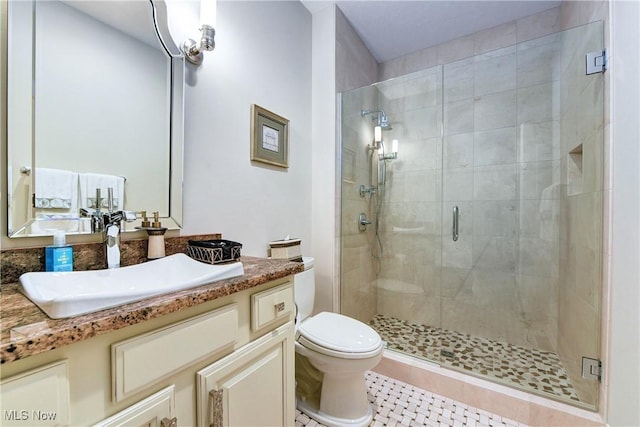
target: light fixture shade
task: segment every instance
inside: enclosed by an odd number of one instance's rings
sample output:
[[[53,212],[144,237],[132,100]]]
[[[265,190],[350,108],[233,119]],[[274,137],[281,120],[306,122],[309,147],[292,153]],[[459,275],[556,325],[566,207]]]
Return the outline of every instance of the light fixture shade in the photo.
[[[200,0],[200,24],[210,26],[214,28],[216,27],[217,15],[217,0]]]
[[[200,19],[201,25],[200,29],[201,33],[200,46],[201,50],[206,51],[212,51],[215,47],[215,32],[217,16],[217,0],[200,0]]]
[[[397,139],[393,139],[392,142],[392,151],[393,153],[397,153],[398,151],[399,141]]]
[[[374,141],[377,142],[381,142],[382,140],[382,130],[381,126],[375,126],[374,131]]]
[[[189,38],[183,42],[181,51],[185,54],[185,59],[198,67],[203,62],[203,51],[213,51],[215,47],[215,30],[217,10],[216,0],[200,0],[200,25],[199,29],[200,33],[200,37],[198,41]]]

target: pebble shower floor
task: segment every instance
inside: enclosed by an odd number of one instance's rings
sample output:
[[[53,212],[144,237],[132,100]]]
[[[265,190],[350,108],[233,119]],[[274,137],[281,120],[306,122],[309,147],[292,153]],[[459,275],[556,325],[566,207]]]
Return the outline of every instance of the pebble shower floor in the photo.
[[[368,389],[368,397],[376,412],[369,427],[396,426],[430,426],[434,427],[449,426],[504,426],[513,427],[526,425],[458,402],[374,372],[368,371],[366,375],[366,382]],[[324,427],[296,409],[296,427]]]
[[[533,391],[578,401],[579,397],[557,354],[495,341],[485,338],[467,335],[454,331],[412,323],[391,317],[377,315],[369,323],[387,343],[387,348],[432,360],[442,360],[443,366],[449,367],[490,377]],[[444,349],[451,351],[451,357],[446,358],[439,353]]]

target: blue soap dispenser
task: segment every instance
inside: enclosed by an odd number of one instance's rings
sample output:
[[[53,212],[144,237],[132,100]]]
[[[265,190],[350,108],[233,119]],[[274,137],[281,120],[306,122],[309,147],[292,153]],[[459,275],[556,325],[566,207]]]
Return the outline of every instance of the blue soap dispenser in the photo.
[[[73,271],[73,247],[66,244],[66,237],[64,231],[60,230],[54,231],[53,240],[53,245],[47,246],[45,249],[45,267],[46,271],[62,272],[63,271]]]

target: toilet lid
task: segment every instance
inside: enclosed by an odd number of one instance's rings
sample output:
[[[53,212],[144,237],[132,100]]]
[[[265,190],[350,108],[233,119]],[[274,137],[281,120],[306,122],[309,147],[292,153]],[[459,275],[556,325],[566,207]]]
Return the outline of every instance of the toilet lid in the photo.
[[[302,322],[298,329],[298,333],[308,341],[318,346],[343,353],[368,353],[376,350],[380,348],[382,343],[380,336],[369,326],[352,318],[335,313],[326,312],[322,312]]]

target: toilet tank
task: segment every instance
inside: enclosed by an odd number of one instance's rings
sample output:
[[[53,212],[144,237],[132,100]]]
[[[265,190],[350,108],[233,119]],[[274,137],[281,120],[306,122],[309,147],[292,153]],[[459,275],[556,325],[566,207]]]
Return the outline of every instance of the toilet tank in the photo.
[[[299,322],[305,319],[311,315],[313,311],[315,293],[314,260],[312,257],[303,257],[303,262],[305,269],[303,272],[294,275],[294,289],[295,301],[297,308],[296,322]]]

